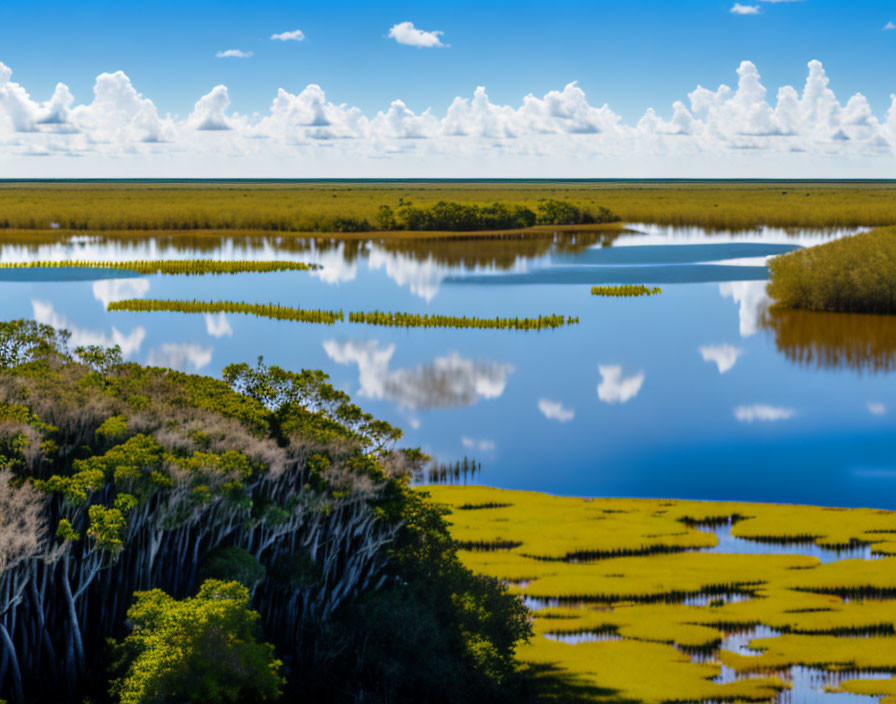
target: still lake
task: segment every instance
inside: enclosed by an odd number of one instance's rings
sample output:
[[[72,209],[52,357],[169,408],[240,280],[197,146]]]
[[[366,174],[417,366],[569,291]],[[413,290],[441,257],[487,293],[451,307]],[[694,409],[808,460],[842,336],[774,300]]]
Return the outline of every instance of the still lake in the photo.
[[[442,463],[469,457],[483,463],[477,483],[562,494],[765,501],[896,508],[896,319],[868,316],[767,313],[765,258],[851,233],[763,229],[739,233],[710,233],[700,229],[632,225],[622,234],[570,233],[531,239],[343,242],[181,238],[118,240],[81,236],[44,244],[1,244],[0,261],[87,259],[121,260],[174,258],[291,259],[322,264],[321,271],[211,276],[139,276],[128,273],[77,269],[0,270],[0,319],[29,318],[72,330],[74,344],[119,344],[128,360],[214,375],[229,363],[257,358],[288,368],[322,368],[365,409],[405,430],[405,444],[418,445]],[[398,329],[344,323],[316,325],[234,315],[106,312],[108,302],[130,298],[226,300],[351,311],[394,311],[487,317],[580,316],[579,325],[535,332],[500,330]],[[591,284],[636,283],[662,286],[662,295],[633,300],[590,296]]]

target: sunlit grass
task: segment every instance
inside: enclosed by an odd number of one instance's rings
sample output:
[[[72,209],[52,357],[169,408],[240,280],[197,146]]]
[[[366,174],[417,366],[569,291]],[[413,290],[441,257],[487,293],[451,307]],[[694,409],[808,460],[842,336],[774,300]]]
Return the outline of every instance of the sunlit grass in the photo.
[[[462,550],[462,560],[474,570],[506,581],[515,592],[548,602],[559,600],[562,605],[533,612],[536,637],[519,651],[525,661],[557,668],[600,689],[613,690],[616,698],[655,702],[769,698],[786,685],[774,675],[798,664],[832,670],[896,670],[896,570],[893,558],[867,561],[851,560],[823,564],[808,555],[726,554],[699,550],[716,544],[715,535],[698,529],[700,525],[732,521],[731,534],[741,538],[789,543],[811,542],[829,549],[867,543],[881,555],[896,549],[896,514],[888,511],[745,503],[618,499],[577,499],[476,487],[433,486],[425,489],[449,507],[452,536],[462,545],[471,541],[506,546],[504,550]],[[760,624],[785,635],[750,643],[764,654],[749,657],[718,650],[727,633],[747,631]],[[693,661],[686,653],[698,652],[739,671],[763,675],[723,685],[710,681],[720,665]],[[571,644],[545,638],[546,633],[614,633],[619,639]],[[870,690],[854,690],[850,681],[843,690],[891,693],[891,685],[880,681]],[[649,663],[650,677],[644,677],[645,663]]]
[[[341,232],[350,237],[366,221],[373,228],[382,204],[397,208],[401,199],[412,201],[416,207],[429,207],[441,200],[483,206],[498,202],[537,211],[540,204],[550,200],[561,200],[590,211],[605,207],[625,221],[698,226],[714,229],[742,229],[763,226],[816,228],[896,225],[896,185],[881,183],[754,183],[720,182],[692,183],[634,182],[630,184],[558,182],[533,183],[434,183],[358,182],[352,183],[254,184],[199,183],[181,184],[10,184],[0,186],[0,229],[102,231],[107,230],[251,230],[283,232]],[[402,232],[395,235],[406,237],[413,233]]]

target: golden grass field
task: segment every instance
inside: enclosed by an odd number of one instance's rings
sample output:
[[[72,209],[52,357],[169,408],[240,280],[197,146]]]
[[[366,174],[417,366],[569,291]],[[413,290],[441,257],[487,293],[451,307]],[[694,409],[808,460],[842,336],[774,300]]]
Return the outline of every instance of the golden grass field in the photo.
[[[374,221],[380,205],[397,206],[400,198],[422,206],[442,200],[481,204],[498,202],[536,207],[542,200],[558,198],[588,209],[604,205],[627,222],[648,222],[725,229],[740,229],[763,225],[786,227],[840,227],[896,224],[896,184],[873,182],[800,183],[796,182],[632,182],[628,183],[548,182],[325,182],[245,184],[225,182],[197,183],[0,183],[0,230],[49,231],[55,222],[61,230],[125,231],[132,230],[201,231],[236,230],[298,232],[327,232],[333,222],[343,217]],[[422,236],[418,233],[394,232],[391,237]],[[344,233],[340,237],[356,238],[358,233]]]
[[[791,666],[800,665],[838,672],[896,671],[896,557],[896,518],[895,512],[867,509],[842,509],[764,504],[659,500],[559,498],[537,493],[475,487],[433,486],[424,489],[449,509],[453,536],[464,548],[461,559],[474,570],[507,581],[513,591],[546,602],[547,608],[533,611],[535,638],[518,652],[523,661],[564,671],[572,680],[594,688],[596,701],[636,700],[646,702],[728,700],[764,701],[789,686],[785,675]],[[730,554],[695,551],[716,545],[716,536],[695,526],[734,518],[732,536],[777,542],[813,542],[828,549],[867,544],[882,559],[841,561],[825,564],[807,555]],[[752,640],[749,647],[759,652],[748,656],[719,648],[728,634],[747,631],[760,624],[781,633],[779,637]],[[844,674],[840,690],[880,695],[896,695],[896,679],[860,679]],[[575,633],[606,634],[603,640],[571,644],[547,637]],[[725,685],[712,681],[724,665],[740,676]]]

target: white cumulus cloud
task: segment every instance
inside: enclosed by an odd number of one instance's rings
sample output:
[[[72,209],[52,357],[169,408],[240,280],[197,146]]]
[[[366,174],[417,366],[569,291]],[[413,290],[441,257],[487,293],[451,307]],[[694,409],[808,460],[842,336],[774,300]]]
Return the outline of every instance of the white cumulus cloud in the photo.
[[[396,40],[398,43],[421,48],[446,47],[447,45],[442,43],[440,37],[445,33],[441,31],[425,31],[416,28],[412,22],[407,21],[396,24],[389,30],[388,37]]]
[[[238,49],[228,49],[226,50],[219,51],[214,55],[218,58],[248,58],[253,55],[253,51],[245,51]]]
[[[887,410],[886,405],[880,402],[868,402],[867,407],[868,411],[873,415],[882,415],[886,414]]]
[[[889,31],[896,30],[896,23],[895,25],[893,21],[889,21],[883,26],[882,30],[887,31]]]
[[[272,34],[270,38],[271,40],[288,41],[304,41],[305,36],[302,30],[297,29],[295,30]]]
[[[195,129],[209,131],[232,129],[225,111],[230,107],[230,99],[227,87],[223,85],[217,85],[207,94],[200,98],[194,106],[193,112],[189,116],[188,121]]]
[[[743,351],[742,349],[729,344],[723,344],[719,345],[707,345],[699,347],[698,350],[702,358],[706,362],[711,362],[716,364],[720,374],[724,374],[732,368]]]
[[[781,407],[773,406],[765,404],[755,404],[753,405],[743,405],[735,407],[733,411],[736,420],[740,422],[752,423],[757,421],[764,422],[772,422],[790,419],[795,416],[796,412],[793,408]]]
[[[867,98],[860,93],[838,99],[821,62],[812,60],[804,85],[770,89],[763,84],[757,65],[744,60],[737,69],[737,84],[708,88],[700,85],[665,108],[648,107],[638,120],[628,123],[607,104],[589,95],[574,81],[540,96],[529,94],[516,104],[494,103],[482,85],[469,96],[445,95],[442,104],[417,112],[397,95],[377,111],[365,111],[348,103],[333,103],[320,85],[310,84],[295,93],[280,88],[266,109],[246,115],[233,110],[227,85],[215,85],[180,116],[160,114],[154,102],[139,91],[122,71],[98,75],[89,101],[79,103],[63,83],[45,101],[33,97],[13,77],[12,69],[0,62],[0,167],[19,176],[169,175],[174,168],[185,176],[371,176],[419,174],[470,176],[475,163],[478,175],[509,176],[532,171],[547,176],[593,175],[595,168],[608,175],[642,175],[645,169],[658,176],[862,176],[889,175],[896,145],[896,96],[884,114],[875,114]]]
[[[758,5],[743,5],[739,3],[735,3],[730,10],[731,13],[741,15],[754,15],[759,14],[760,9]]]
[[[598,397],[602,401],[609,404],[626,403],[638,394],[643,384],[645,377],[643,371],[624,378],[622,366],[617,365],[600,365],[598,369],[602,379],[597,388]]]
[[[546,398],[543,398],[538,401],[538,409],[546,418],[558,421],[562,423],[568,422],[574,419],[575,415],[574,409],[568,409],[563,406],[561,402],[551,400]]]

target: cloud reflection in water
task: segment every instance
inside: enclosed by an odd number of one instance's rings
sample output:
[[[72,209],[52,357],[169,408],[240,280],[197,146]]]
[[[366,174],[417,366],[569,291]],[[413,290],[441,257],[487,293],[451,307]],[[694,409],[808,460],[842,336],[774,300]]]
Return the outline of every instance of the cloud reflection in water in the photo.
[[[464,359],[454,352],[417,367],[392,370],[389,365],[396,349],[393,343],[381,348],[378,340],[362,341],[350,340],[342,342],[330,339],[322,344],[326,353],[334,362],[341,364],[358,364],[360,394],[368,398],[389,400],[405,407],[421,410],[436,408],[458,408],[472,405],[480,400],[497,398],[503,394],[509,376],[514,370],[513,365]]]

